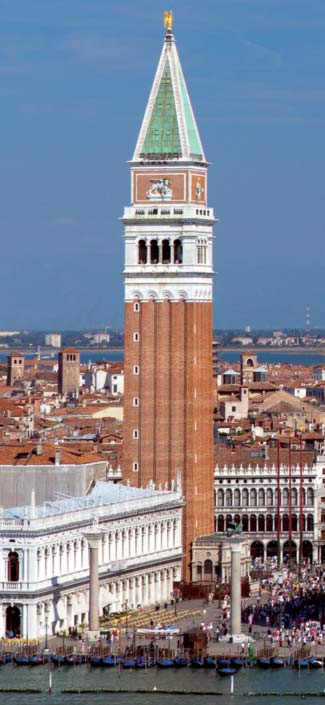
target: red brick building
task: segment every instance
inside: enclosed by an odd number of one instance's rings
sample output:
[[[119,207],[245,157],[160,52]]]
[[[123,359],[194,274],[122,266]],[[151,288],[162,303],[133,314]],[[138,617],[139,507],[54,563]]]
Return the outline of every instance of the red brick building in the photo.
[[[167,32],[131,166],[131,206],[125,209],[123,219],[125,227],[125,417],[123,475],[132,485],[145,487],[150,482],[163,489],[181,486],[186,502],[183,520],[184,577],[190,579],[190,543],[198,536],[212,533],[214,526],[213,487],[212,312],[212,228],[215,221],[212,209],[207,206],[207,164],[196,124],[172,32]]]

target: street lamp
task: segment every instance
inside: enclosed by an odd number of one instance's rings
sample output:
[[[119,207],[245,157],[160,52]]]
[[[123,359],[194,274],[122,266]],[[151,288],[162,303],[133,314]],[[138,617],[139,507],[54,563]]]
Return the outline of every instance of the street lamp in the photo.
[[[48,623],[46,620],[45,625],[45,650],[47,653],[48,649]]]

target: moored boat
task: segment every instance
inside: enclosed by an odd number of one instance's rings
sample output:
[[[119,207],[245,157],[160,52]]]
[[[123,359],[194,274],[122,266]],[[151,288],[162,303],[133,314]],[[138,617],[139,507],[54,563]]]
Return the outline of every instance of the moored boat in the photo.
[[[217,669],[217,672],[220,676],[225,677],[234,675],[237,672],[235,668],[229,667],[222,667]]]
[[[309,660],[309,667],[312,669],[318,669],[323,668],[323,663],[321,659],[317,659],[316,657],[311,657]]]
[[[204,658],[204,667],[207,668],[216,668],[216,662],[214,658],[215,657],[210,657],[208,656]]]
[[[223,657],[221,657],[217,659],[217,664],[218,668],[227,668],[231,666],[231,660]]]
[[[126,669],[130,669],[135,667],[136,663],[136,659],[134,658],[125,658],[121,660],[121,664],[122,668]]]
[[[162,658],[158,660],[157,661],[157,666],[160,668],[170,668],[175,666],[173,659],[167,658]]]
[[[14,659],[15,662],[17,666],[22,666],[29,665],[29,663],[30,661],[28,656],[22,655],[16,655]]]
[[[203,659],[200,659],[196,657],[193,657],[191,660],[191,667],[196,668],[203,668],[205,664]]]
[[[116,658],[110,655],[106,655],[108,656],[104,656],[101,660],[101,665],[104,667],[108,668],[113,667],[115,666],[117,661]]]
[[[279,657],[271,657],[270,660],[271,668],[280,668],[284,667],[285,663],[285,660]]]
[[[65,657],[66,656],[54,654],[56,655],[52,655],[52,661],[54,665],[59,666],[65,665],[66,662]]]
[[[237,670],[241,668],[245,665],[246,665],[246,660],[241,658],[242,657],[232,657],[231,660],[230,665]]]
[[[32,666],[41,665],[44,663],[44,659],[42,654],[33,654],[29,659],[29,664]]]
[[[97,656],[90,656],[89,659],[89,664],[93,667],[98,667],[102,665],[102,658]]]
[[[186,667],[190,665],[190,661],[187,657],[183,656],[179,656],[174,659],[174,665],[177,667]]]
[[[297,669],[307,669],[309,664],[308,659],[300,658],[302,659],[296,659],[294,663],[294,667]]]
[[[73,654],[72,654],[65,657],[65,664],[67,665],[74,666],[82,664],[83,661],[81,655]]]
[[[265,670],[271,668],[271,662],[270,658],[262,657],[257,659],[257,666],[260,668]]]

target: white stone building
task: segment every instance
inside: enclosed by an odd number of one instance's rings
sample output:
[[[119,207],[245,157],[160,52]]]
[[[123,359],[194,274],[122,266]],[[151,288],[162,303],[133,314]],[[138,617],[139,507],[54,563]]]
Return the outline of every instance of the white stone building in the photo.
[[[258,557],[265,561],[278,553],[279,540],[281,561],[287,560],[290,552],[292,560],[298,560],[300,556],[313,562],[324,560],[325,554],[319,520],[319,497],[325,472],[325,457],[306,450],[292,450],[290,470],[288,449],[281,449],[279,464],[276,448],[255,449],[241,447],[237,449],[219,449],[216,453],[216,462],[214,474],[215,494],[215,527],[217,532],[223,533],[230,521],[242,524],[244,538],[248,539],[252,558]]]
[[[180,492],[140,489],[98,481],[89,495],[35,505],[32,497],[31,506],[3,510],[0,519],[0,543],[2,559],[0,565],[0,603],[2,607],[1,637],[10,632],[31,638],[54,634],[59,630],[67,629],[88,621],[89,579],[88,546],[84,535],[95,522],[102,535],[99,557],[99,614],[103,614],[104,608],[116,611],[127,606],[147,605],[167,600],[173,589],[173,581],[180,579],[182,553],[181,522],[183,500]]]
[[[48,346],[58,348],[62,347],[61,346],[62,338],[61,334],[55,333],[49,333],[45,335],[45,345]]]

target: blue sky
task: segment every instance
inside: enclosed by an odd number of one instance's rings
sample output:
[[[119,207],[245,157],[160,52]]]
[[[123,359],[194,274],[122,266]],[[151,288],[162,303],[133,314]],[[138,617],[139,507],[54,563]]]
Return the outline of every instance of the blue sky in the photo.
[[[163,40],[162,17],[166,2],[143,0],[0,0],[0,96],[1,106],[0,211],[1,246],[0,269],[0,328],[84,328],[108,325],[120,327],[123,322],[123,250],[122,227],[118,220],[129,201],[129,176],[128,169]],[[209,178],[209,202],[221,220],[215,231],[215,327],[259,327],[304,326],[306,303],[310,304],[312,326],[325,326],[324,301],[325,65],[325,0],[175,0],[173,6],[177,44],[206,154],[211,163]]]

